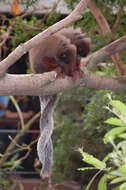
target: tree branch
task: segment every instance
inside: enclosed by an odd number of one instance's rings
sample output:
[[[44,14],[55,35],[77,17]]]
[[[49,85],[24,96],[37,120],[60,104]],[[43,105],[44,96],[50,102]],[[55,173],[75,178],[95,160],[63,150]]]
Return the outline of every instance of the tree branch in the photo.
[[[106,60],[107,59],[111,56],[117,53],[118,52],[119,52],[126,48],[126,36],[124,36],[115,41],[104,47],[98,51],[87,57],[88,61],[88,68],[90,69],[94,66],[101,62],[102,61]]]
[[[116,20],[113,26],[111,33],[111,38],[113,41],[115,37],[115,33],[117,32],[117,30],[119,23],[121,15],[123,11],[123,7],[121,4],[117,14]]]

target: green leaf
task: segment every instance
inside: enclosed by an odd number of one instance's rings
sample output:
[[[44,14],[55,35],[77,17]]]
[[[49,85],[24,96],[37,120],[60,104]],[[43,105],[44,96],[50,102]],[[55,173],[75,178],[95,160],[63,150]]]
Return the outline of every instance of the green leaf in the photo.
[[[122,133],[124,134],[120,134],[119,137],[125,139],[126,139],[126,133]]]
[[[99,160],[93,156],[85,152],[84,153],[82,149],[79,149],[79,151],[82,155],[83,157],[83,161],[87,163],[92,165],[98,169],[102,170],[106,168],[106,166],[105,162],[103,162]]]
[[[104,142],[105,144],[111,141],[109,140],[112,139],[116,138],[119,134],[126,130],[126,128],[124,127],[119,127],[112,129],[108,132],[105,134],[104,138]]]
[[[111,183],[112,184],[118,183],[124,181],[126,181],[126,176],[124,177],[118,177],[112,180]]]
[[[109,174],[116,177],[118,176],[121,177],[125,176],[123,174],[116,170],[112,171],[109,173]]]
[[[107,123],[108,124],[117,126],[126,127],[126,124],[121,120],[117,118],[112,118],[114,117],[108,119],[103,123]]]
[[[98,175],[101,171],[98,171],[92,178],[88,184],[85,190],[89,190],[90,187],[93,182]]]
[[[98,189],[96,190],[107,190],[107,175],[105,174],[100,180],[98,184]]]
[[[118,186],[113,189],[114,190],[119,190],[119,187],[121,186]]]
[[[85,167],[83,168],[78,168],[79,171],[92,170],[97,169],[93,167]]]
[[[111,100],[111,105],[117,109],[115,110],[117,110],[124,116],[126,116],[126,105],[120,101],[118,100],[113,100],[112,102]]]
[[[119,190],[126,190],[126,183],[122,183],[124,184],[121,184]]]
[[[122,165],[121,167],[119,167],[117,171],[120,173],[124,174],[125,176],[126,174],[126,164]]]

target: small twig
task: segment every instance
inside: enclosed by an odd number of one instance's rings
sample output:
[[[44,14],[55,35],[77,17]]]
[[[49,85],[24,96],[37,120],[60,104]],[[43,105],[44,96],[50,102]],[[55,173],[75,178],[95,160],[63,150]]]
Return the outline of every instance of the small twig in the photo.
[[[117,30],[119,23],[121,15],[123,10],[123,6],[121,4],[119,10],[117,14],[116,20],[112,29],[111,34],[111,38],[113,41],[115,37],[115,33],[117,32]]]
[[[14,105],[16,109],[19,116],[19,118],[21,122],[21,127],[24,128],[25,126],[23,117],[22,112],[16,100],[13,96],[10,96],[10,98]]]
[[[16,160],[20,163],[28,157],[32,149],[29,147],[30,148],[26,150],[28,150],[26,154],[18,160]]]
[[[18,143],[20,139],[25,132],[26,130],[27,132],[27,130],[31,125],[40,115],[40,113],[38,113],[30,119],[25,125],[25,127],[21,129],[19,133],[15,136],[14,141],[14,142]],[[0,166],[1,168],[3,164],[7,159],[8,157],[12,152],[15,146],[15,143],[13,143],[13,140],[7,148],[3,156],[0,160]]]
[[[55,2],[50,12],[47,12],[41,20],[41,22],[44,22],[48,15],[54,13],[54,12],[56,9],[61,0],[57,0],[56,4]]]
[[[17,147],[22,148],[22,146],[18,144],[15,140],[16,139],[14,139],[10,136],[7,137],[11,140],[11,142],[17,146]]]
[[[1,48],[6,42],[9,38],[15,24],[16,24],[16,19],[10,26],[8,29],[6,33],[7,33],[6,37],[5,35],[3,40],[0,44]]]

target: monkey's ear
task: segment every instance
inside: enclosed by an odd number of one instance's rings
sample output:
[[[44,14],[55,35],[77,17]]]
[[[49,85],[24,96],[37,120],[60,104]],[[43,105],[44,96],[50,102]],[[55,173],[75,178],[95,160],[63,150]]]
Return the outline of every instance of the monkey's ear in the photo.
[[[91,50],[91,39],[89,38],[84,38],[84,53],[83,51],[84,56],[83,57],[87,56],[88,54]]]
[[[82,39],[76,42],[78,43],[76,43],[77,49],[77,53],[78,57],[86,57],[89,52],[90,52],[91,48],[91,39],[89,38],[84,38]]]
[[[91,48],[91,38],[87,37],[89,38],[84,38],[84,41],[87,46],[87,47],[89,50],[90,52]]]

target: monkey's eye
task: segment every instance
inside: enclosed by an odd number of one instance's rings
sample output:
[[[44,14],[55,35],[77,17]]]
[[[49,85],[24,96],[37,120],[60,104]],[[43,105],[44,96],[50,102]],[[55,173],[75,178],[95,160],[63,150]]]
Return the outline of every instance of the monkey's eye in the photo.
[[[60,54],[60,58],[63,58],[64,59],[68,57],[69,56],[69,52],[65,52]]]
[[[68,54],[64,53],[60,55],[60,57],[65,58],[68,56],[66,55]]]

